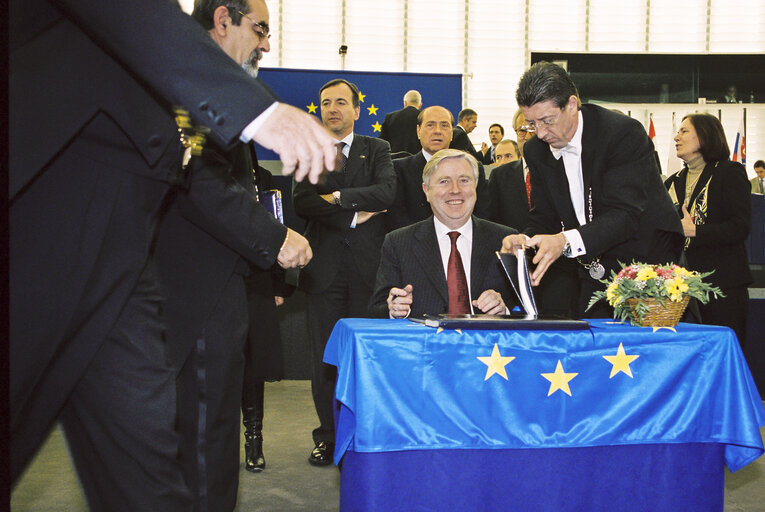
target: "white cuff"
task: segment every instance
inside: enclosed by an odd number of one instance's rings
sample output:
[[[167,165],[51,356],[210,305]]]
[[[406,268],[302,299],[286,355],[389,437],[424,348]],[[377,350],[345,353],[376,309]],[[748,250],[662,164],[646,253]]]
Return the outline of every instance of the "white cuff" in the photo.
[[[354,216],[352,222],[350,226],[351,229],[355,229],[357,221],[358,213],[358,211],[354,213]]]
[[[275,102],[254,119],[251,123],[246,126],[240,135],[240,140],[245,143],[251,141],[259,129],[276,108],[279,102]]]
[[[571,249],[571,255],[567,257],[573,258],[580,257],[586,255],[586,249],[584,245],[583,240],[579,231],[575,229],[564,231],[562,232],[566,240],[569,244]]]

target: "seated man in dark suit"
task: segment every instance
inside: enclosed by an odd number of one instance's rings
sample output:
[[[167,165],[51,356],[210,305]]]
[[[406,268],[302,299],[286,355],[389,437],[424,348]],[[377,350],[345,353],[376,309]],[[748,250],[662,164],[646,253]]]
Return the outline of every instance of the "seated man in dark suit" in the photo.
[[[421,111],[417,120],[417,132],[422,150],[411,156],[395,160],[393,162],[397,180],[396,196],[393,204],[386,215],[386,222],[389,231],[399,228],[430,217],[432,213],[422,189],[422,173],[427,162],[436,152],[449,147],[452,134],[453,117],[448,110],[440,106],[431,106]],[[478,197],[475,209],[475,215],[486,218],[488,214],[488,201],[485,175],[483,167],[479,162],[479,174],[477,183]]]
[[[475,158],[459,150],[445,149],[436,153],[424,168],[422,176],[422,188],[434,213],[430,218],[392,232],[385,237],[374,293],[370,301],[370,312],[377,317],[405,318],[411,315],[418,317],[428,314],[452,313],[461,314],[473,313],[502,314],[507,312],[506,304],[515,303],[508,282],[494,253],[504,236],[518,231],[473,216],[478,175],[478,163]]]
[[[422,104],[421,94],[416,90],[410,90],[403,96],[403,102],[404,108],[386,114],[380,133],[379,138],[389,142],[391,149],[391,153],[395,153],[404,151],[410,154],[416,153],[421,149],[416,130],[417,120]]]

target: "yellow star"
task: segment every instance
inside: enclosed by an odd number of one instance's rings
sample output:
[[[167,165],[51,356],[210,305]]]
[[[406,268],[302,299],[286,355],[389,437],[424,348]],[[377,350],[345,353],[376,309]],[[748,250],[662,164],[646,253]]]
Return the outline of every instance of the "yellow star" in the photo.
[[[314,104],[312,101],[311,104],[305,107],[307,108],[309,113],[316,113],[318,106],[314,105]]]
[[[610,356],[601,356],[613,365],[611,371],[609,378],[611,378],[620,371],[626,374],[631,378],[633,377],[629,364],[639,357],[639,355],[626,355],[622,343],[620,343],[616,355]]]
[[[360,92],[359,93],[359,101],[363,103],[366,95]]]
[[[495,342],[491,356],[476,357],[482,362],[488,366],[485,378],[485,381],[489,379],[495,373],[501,376],[506,380],[508,379],[505,367],[508,363],[516,358],[512,356],[503,357],[500,354],[498,346]]]
[[[443,327],[438,327],[437,330],[437,334],[439,334],[444,330]]]
[[[676,333],[677,332],[675,328],[673,327],[661,326],[663,327],[653,327],[653,331],[654,333],[661,329],[667,329],[671,331]]]
[[[560,360],[558,360],[555,371],[554,373],[542,373],[541,375],[551,383],[547,396],[549,396],[559,389],[563,391],[570,396],[572,396],[568,383],[571,380],[579,374],[577,373],[565,373],[562,367]]]
[[[379,124],[379,122],[376,122],[376,123],[372,125],[373,131],[374,132],[380,132],[381,130],[382,125]]]
[[[369,115],[377,115],[377,112],[378,108],[373,105],[375,104],[372,104],[371,107],[367,107],[367,108]]]

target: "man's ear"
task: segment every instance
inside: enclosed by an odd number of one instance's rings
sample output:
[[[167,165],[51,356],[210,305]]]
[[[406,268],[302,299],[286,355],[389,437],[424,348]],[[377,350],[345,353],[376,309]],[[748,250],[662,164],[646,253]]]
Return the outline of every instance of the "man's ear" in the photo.
[[[232,21],[229,14],[227,6],[220,6],[215,9],[213,16],[213,27],[211,30],[221,35],[225,35],[226,32],[229,25]]]

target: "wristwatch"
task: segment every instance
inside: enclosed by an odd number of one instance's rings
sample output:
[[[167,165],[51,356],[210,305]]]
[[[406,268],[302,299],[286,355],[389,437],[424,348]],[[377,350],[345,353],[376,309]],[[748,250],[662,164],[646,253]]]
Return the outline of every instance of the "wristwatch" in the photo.
[[[333,194],[334,202],[336,205],[340,205],[340,191],[334,191]]]

